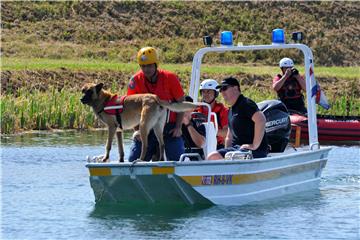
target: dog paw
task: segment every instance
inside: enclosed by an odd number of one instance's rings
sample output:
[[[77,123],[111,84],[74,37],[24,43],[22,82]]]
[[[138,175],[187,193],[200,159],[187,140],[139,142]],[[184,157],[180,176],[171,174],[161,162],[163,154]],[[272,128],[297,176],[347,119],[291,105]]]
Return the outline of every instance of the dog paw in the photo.
[[[109,158],[103,155],[99,155],[101,156],[97,156],[93,157],[93,162],[102,163],[108,162],[109,160]]]
[[[103,162],[103,160],[104,156],[102,155],[98,155],[100,156],[93,156],[92,158],[88,157],[87,156],[87,161],[91,163],[96,163]]]

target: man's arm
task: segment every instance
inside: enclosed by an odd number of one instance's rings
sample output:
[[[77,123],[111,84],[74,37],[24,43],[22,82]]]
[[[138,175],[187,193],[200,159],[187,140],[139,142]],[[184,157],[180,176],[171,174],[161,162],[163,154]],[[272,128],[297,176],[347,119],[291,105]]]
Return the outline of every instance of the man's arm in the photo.
[[[228,129],[228,125],[224,125],[222,129],[218,129],[218,131],[217,135],[222,137],[226,137],[227,135]]]
[[[273,83],[273,88],[276,92],[279,91],[287,79],[290,77],[291,73],[291,68],[288,68],[285,72],[285,74],[277,81]]]
[[[138,87],[134,76],[132,76],[129,82],[127,90],[127,94],[125,95],[131,95],[140,93],[138,89]]]
[[[199,132],[197,132],[202,130],[199,130],[192,125],[191,118],[191,112],[185,112],[184,115],[183,119],[183,123],[187,129],[192,140],[195,143],[196,147],[201,148],[205,143],[205,137]],[[204,131],[205,133],[205,128]],[[201,127],[203,127],[202,125]]]
[[[254,122],[254,136],[253,143],[251,144],[244,144],[240,147],[243,148],[253,150],[254,150],[258,149],[261,143],[264,136],[265,131],[265,127],[266,119],[264,115],[261,111],[258,111],[254,113],[252,117],[252,121]]]
[[[302,90],[306,91],[306,83],[304,78],[299,74],[298,73],[295,77],[299,83],[302,89]]]
[[[219,127],[218,131],[217,136],[222,136],[220,137],[226,138],[227,133],[228,129],[228,114],[229,110],[226,108],[224,106],[218,114],[219,116],[219,121],[221,122],[217,123],[222,126],[221,130]]]
[[[229,128],[228,129],[227,134],[225,139],[225,143],[223,144],[225,144],[225,148],[231,147],[232,143],[232,141],[233,137],[231,132]]]
[[[205,142],[205,137],[198,132],[193,125],[189,124],[191,125],[187,125],[187,130],[188,130],[191,137],[191,138],[195,144],[198,148],[202,148],[204,146]]]

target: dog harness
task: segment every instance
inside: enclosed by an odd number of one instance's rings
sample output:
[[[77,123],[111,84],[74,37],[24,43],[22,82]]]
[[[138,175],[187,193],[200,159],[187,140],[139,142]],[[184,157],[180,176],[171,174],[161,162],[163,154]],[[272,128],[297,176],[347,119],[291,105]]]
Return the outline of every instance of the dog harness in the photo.
[[[124,105],[124,101],[126,97],[126,96],[120,96],[114,95],[109,101],[105,102],[105,104],[104,109],[99,112],[99,114],[103,111],[108,114],[111,115],[115,115],[116,117],[116,119],[119,125],[119,128],[122,129],[122,122],[120,114],[123,112]]]

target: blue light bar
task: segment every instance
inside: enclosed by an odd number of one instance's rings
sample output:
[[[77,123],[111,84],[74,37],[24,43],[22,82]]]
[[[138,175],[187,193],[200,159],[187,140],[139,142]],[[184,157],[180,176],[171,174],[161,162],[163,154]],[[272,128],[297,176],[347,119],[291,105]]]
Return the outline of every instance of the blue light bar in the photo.
[[[285,42],[285,34],[283,29],[274,29],[272,32],[272,43],[279,44],[284,44]]]
[[[232,32],[230,31],[224,31],[222,32],[221,33],[221,37],[220,41],[221,45],[226,45],[228,46],[233,45],[233,39]]]

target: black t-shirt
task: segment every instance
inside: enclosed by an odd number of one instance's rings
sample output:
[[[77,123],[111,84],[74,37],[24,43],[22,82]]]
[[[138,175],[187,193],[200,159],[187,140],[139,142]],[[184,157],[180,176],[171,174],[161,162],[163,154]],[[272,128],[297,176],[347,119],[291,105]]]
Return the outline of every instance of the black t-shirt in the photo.
[[[252,120],[253,114],[259,110],[255,102],[250,99],[240,95],[235,104],[229,109],[229,113],[228,117],[229,127],[232,134],[233,135],[232,146],[246,144],[252,144],[254,137],[254,128],[255,124]],[[257,150],[262,151],[267,151],[267,139],[265,134],[259,147]]]
[[[193,141],[189,132],[188,127],[185,127],[184,123],[182,126],[182,129],[183,137],[185,144],[185,148],[189,149],[190,148],[198,148],[194,142]],[[206,136],[206,132],[205,127],[202,123],[201,121],[195,121],[192,119],[191,118],[191,123],[197,132],[201,134],[201,135],[205,137]]]

